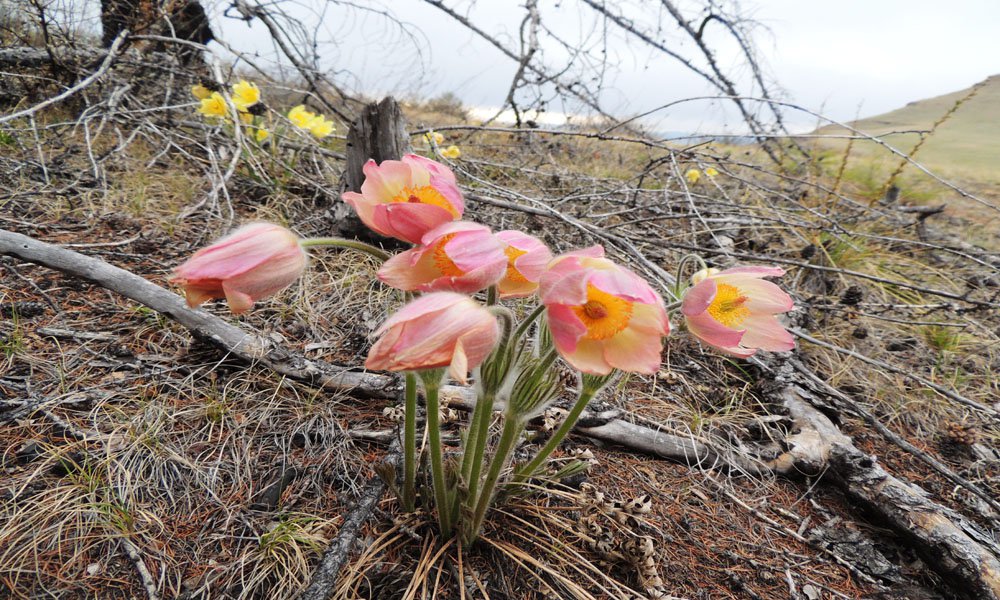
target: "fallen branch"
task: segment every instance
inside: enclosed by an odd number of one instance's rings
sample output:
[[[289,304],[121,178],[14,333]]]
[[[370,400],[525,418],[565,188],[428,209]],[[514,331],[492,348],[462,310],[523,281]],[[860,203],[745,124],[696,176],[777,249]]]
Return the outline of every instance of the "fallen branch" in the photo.
[[[325,600],[330,597],[335,586],[340,569],[346,561],[353,545],[357,538],[361,527],[374,510],[387,485],[380,476],[376,475],[371,478],[354,507],[346,517],[331,545],[324,554],[306,590],[299,596],[299,600]],[[389,455],[385,461],[389,467],[396,470],[401,454],[398,437],[390,449]]]
[[[876,458],[859,450],[826,415],[812,405],[822,405],[822,401],[795,370],[791,360],[774,354],[759,363],[771,376],[764,390],[765,395],[782,404],[789,412],[797,431],[788,439],[792,447],[772,463],[776,471],[784,473],[801,472],[816,475],[823,469],[864,512],[878,516],[880,521],[910,541],[929,567],[940,573],[957,592],[982,600],[1000,600],[1000,544],[961,515],[931,500],[927,492],[914,484],[898,479],[879,466]]]

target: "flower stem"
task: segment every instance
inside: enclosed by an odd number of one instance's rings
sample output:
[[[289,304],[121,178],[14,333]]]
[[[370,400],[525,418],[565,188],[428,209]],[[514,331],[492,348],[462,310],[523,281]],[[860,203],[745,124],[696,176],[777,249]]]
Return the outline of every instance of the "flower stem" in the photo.
[[[569,432],[570,432],[583,411],[600,388],[592,389],[584,386],[577,401],[559,428],[552,436],[545,445],[529,463],[516,471],[511,484],[518,484],[528,479],[540,468]]]
[[[472,543],[478,536],[487,511],[490,506],[501,473],[509,463],[519,437],[524,427],[523,421],[517,418],[505,418],[500,440],[495,453],[481,491],[477,500],[474,514],[468,528],[464,532],[467,543]]]
[[[463,476],[468,486],[468,497],[470,505],[475,501],[478,490],[487,439],[489,435],[489,426],[492,415],[494,398],[490,395],[485,395],[478,397],[470,425],[469,436],[464,458],[468,460],[468,469],[463,471]]]
[[[416,436],[416,419],[417,401],[416,376],[411,372],[406,372],[405,377],[404,435],[403,445],[404,453],[404,480],[402,494],[403,511],[412,512],[415,508]]]
[[[381,249],[369,244],[354,240],[339,238],[327,237],[329,238],[308,238],[300,240],[299,245],[305,248],[310,247],[329,246],[352,249],[366,253],[380,260],[385,261],[389,259],[390,255]]]
[[[426,396],[426,425],[431,466],[433,487],[441,532],[444,538],[450,537],[452,526],[451,522],[452,510],[448,502],[448,498],[444,476],[443,455],[440,436],[439,389],[443,372],[439,370],[420,371],[422,377]]]
[[[520,340],[530,327],[533,322],[545,311],[545,304],[539,304],[518,326],[515,330],[511,338],[513,340]]]

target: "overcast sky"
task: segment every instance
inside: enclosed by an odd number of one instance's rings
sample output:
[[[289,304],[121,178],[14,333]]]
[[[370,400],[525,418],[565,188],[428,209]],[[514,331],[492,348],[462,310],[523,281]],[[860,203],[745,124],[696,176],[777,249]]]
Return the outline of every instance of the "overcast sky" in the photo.
[[[959,90],[1000,72],[1000,0],[835,0],[742,0],[743,11],[761,24],[754,39],[766,70],[788,100],[841,121],[886,112],[912,101]],[[467,106],[496,106],[502,104],[517,64],[440,11],[420,0],[394,0],[378,3],[359,0],[354,4],[379,7],[408,25],[404,28],[395,27],[384,16],[318,0],[296,0],[295,4],[283,4],[320,37],[324,67],[337,71],[353,89],[371,95],[391,93],[433,97],[449,91],[459,96]],[[629,42],[616,31],[608,40],[606,50],[614,67],[606,73],[606,88],[600,101],[616,115],[629,116],[684,98],[718,93],[673,61],[634,40]],[[714,132],[738,129],[738,118],[719,109],[720,102],[698,101],[657,113],[647,123],[658,130]],[[447,3],[514,48],[524,11],[519,0],[452,0]],[[596,44],[602,37],[594,33],[594,13],[574,0],[540,0],[544,21],[562,38]],[[221,13],[227,3],[218,0],[212,11],[217,31],[234,46],[258,53],[264,62],[272,51],[262,26],[224,18]],[[736,48],[720,27],[708,27],[705,38],[719,53],[720,62],[738,77],[749,77],[736,60]],[[792,112],[788,118],[798,130],[815,126],[815,118]],[[558,63],[560,49],[553,44],[543,48],[547,62]],[[704,3],[682,0],[678,3],[689,8]],[[628,6],[631,2],[608,2],[609,6]],[[691,52],[691,42],[679,48]],[[685,12],[700,20],[698,11]]]

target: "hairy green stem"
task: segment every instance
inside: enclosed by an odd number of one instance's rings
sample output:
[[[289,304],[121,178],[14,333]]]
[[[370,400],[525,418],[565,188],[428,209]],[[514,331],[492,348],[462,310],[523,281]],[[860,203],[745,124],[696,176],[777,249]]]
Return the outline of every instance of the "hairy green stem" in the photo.
[[[366,253],[380,260],[385,261],[389,259],[390,255],[381,249],[369,244],[364,243],[360,241],[329,237],[330,238],[308,238],[300,240],[299,245],[305,248],[310,247],[328,246],[352,249]]]
[[[511,484],[521,483],[531,477],[544,463],[565,437],[572,429],[579,417],[600,388],[592,390],[584,387],[578,399],[558,429],[533,459],[526,465],[517,470]]]
[[[471,506],[475,500],[478,491],[487,440],[489,436],[489,426],[492,415],[492,407],[494,399],[492,395],[484,395],[478,398],[474,411],[473,420],[470,424],[470,442],[467,446],[466,451],[467,457],[471,451],[468,473],[463,473],[468,486],[469,493],[467,497]]]
[[[468,527],[464,529],[463,533],[467,543],[473,543],[478,536],[487,511],[490,506],[498,481],[503,470],[509,463],[519,437],[524,428],[523,421],[517,418],[505,418],[500,440],[495,453],[481,491],[475,505],[475,511]]]
[[[452,515],[452,508],[449,504],[443,465],[443,454],[440,435],[439,390],[442,372],[438,370],[421,372],[425,390],[427,415],[426,424],[432,475],[432,480],[441,533],[444,538],[450,537],[452,529],[451,519]]]
[[[403,511],[410,512],[414,511],[416,494],[415,489],[416,459],[416,419],[417,401],[416,376],[411,372],[406,372],[405,377],[404,434],[403,446],[404,452],[404,478],[402,494]]]
[[[518,326],[515,330],[511,338],[512,340],[516,341],[521,339],[530,327],[533,322],[545,311],[545,305],[539,304]]]

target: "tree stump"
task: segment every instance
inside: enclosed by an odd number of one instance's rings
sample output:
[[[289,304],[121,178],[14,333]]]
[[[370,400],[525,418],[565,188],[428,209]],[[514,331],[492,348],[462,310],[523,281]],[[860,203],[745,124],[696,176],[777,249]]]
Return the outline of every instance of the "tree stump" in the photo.
[[[404,155],[412,152],[405,121],[398,103],[393,97],[387,97],[379,102],[367,104],[349,129],[347,137],[347,165],[344,177],[346,190],[360,192],[365,178],[363,168],[369,159],[379,163],[386,160],[398,160]],[[348,205],[342,203],[335,206],[333,212],[337,222],[337,234],[346,237],[352,237],[375,242],[388,247],[399,247],[401,242],[376,234],[363,225]]]

